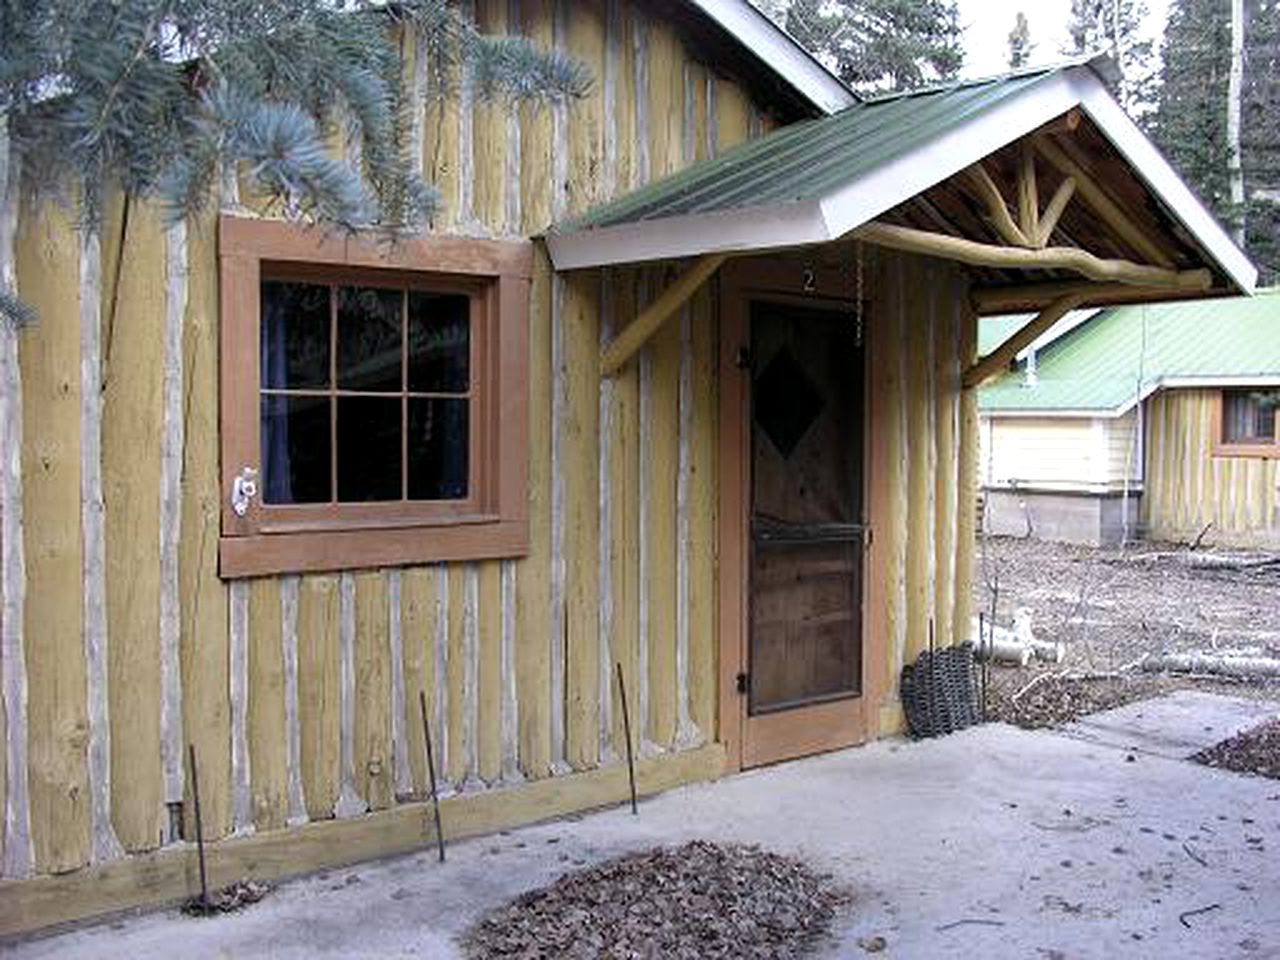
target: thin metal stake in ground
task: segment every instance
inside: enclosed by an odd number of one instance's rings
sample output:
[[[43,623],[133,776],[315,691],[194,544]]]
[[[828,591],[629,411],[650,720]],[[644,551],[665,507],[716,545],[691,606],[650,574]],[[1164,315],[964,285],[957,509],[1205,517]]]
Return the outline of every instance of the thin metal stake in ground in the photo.
[[[189,743],[188,747],[191,776],[192,797],[194,809],[193,815],[197,846],[200,884],[200,909],[207,909],[209,904],[207,885],[206,863],[204,845],[202,825],[202,818],[196,756],[194,745]]]
[[[419,697],[422,720],[431,799],[432,800],[439,861],[443,863],[446,858],[444,840],[442,831],[436,773],[430,733],[426,700],[424,691],[420,690]]]
[[[629,712],[622,666],[619,661],[616,666],[626,747],[629,777],[631,810],[634,816],[638,814],[635,769],[629,717]]]

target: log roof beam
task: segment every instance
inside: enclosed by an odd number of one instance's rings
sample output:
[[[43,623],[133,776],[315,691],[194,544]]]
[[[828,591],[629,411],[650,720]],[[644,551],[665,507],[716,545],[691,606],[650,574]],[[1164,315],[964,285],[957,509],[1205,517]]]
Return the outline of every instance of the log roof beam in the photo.
[[[876,221],[854,231],[854,236],[867,242],[901,251],[949,259],[975,267],[1009,270],[1067,270],[1098,282],[1113,282],[1172,290],[1205,291],[1212,285],[1212,275],[1208,269],[1178,270],[1141,264],[1126,260],[1100,258],[1087,251],[1072,247],[1046,247],[1040,250],[1017,247],[1003,247],[962,238]]]

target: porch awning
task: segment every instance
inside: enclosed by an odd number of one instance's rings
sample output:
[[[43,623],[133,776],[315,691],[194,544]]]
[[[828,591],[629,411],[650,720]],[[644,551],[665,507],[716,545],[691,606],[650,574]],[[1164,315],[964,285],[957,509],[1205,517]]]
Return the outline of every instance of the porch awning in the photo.
[[[1187,274],[1208,267],[1212,282],[1186,294],[1156,284],[1136,297],[1146,299],[1252,291],[1256,270],[1107,90],[1101,78],[1110,61],[1095,58],[1044,69],[859,102],[829,117],[793,124],[551,228],[546,239],[554,266],[562,270],[713,254],[734,254],[833,242],[861,228],[978,242],[1012,247],[1008,263],[976,265],[977,281],[995,307],[1006,310],[1037,309],[1051,300],[1055,281],[1079,279],[1072,265],[1044,267],[1023,248],[1044,248],[1052,231],[1054,248]],[[1066,198],[1047,207],[1040,239],[1011,245],[1009,236],[1022,237],[1003,200],[1029,190],[1032,226],[1040,215],[1035,183],[1038,164],[1045,198],[1054,188]],[[1115,285],[1108,285],[1095,302],[1116,302]],[[960,189],[976,179],[977,189]]]

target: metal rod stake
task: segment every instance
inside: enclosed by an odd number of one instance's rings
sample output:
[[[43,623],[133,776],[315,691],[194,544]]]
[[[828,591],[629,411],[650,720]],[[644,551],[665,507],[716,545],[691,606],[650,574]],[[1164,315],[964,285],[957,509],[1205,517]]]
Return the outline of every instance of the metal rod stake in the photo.
[[[631,810],[633,814],[638,816],[636,781],[634,758],[630,727],[629,711],[623,672],[621,663],[617,662],[616,666],[626,747],[629,777]]]
[[[419,697],[423,728],[431,798],[433,805],[435,829],[438,849],[438,858],[441,863],[446,862],[445,847],[442,829],[437,783],[432,744],[430,733],[426,700],[424,691],[420,690]]]
[[[194,824],[196,835],[201,893],[200,894],[200,907],[206,910],[209,904],[201,806],[198,782],[198,774],[196,756],[194,745],[189,743],[188,747],[194,815]]]

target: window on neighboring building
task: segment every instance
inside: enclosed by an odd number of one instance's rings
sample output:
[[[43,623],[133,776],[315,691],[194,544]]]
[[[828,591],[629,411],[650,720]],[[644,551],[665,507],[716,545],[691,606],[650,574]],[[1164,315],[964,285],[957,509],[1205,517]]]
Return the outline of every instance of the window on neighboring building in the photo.
[[[223,320],[223,470],[225,493],[221,565],[224,576],[515,555],[525,550],[526,425],[521,414],[525,408],[529,245],[447,238],[412,241],[388,250],[369,241],[317,235],[283,223],[225,218],[221,235]]]
[[[1280,389],[1242,388],[1222,390],[1219,452],[1229,454],[1250,454],[1268,456],[1280,455],[1280,437],[1277,433],[1277,410],[1280,406]]]

